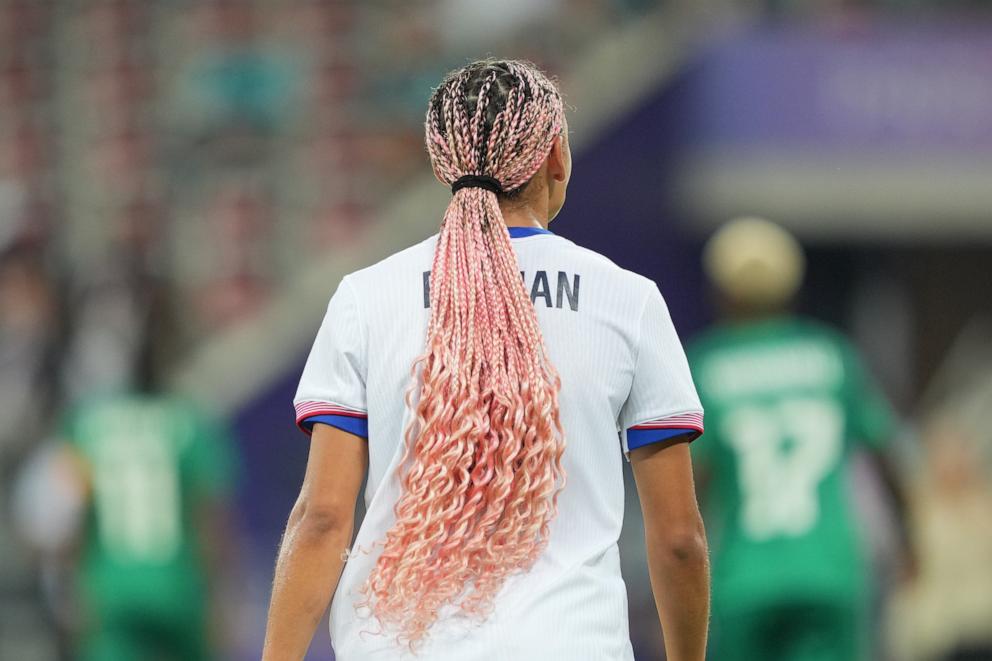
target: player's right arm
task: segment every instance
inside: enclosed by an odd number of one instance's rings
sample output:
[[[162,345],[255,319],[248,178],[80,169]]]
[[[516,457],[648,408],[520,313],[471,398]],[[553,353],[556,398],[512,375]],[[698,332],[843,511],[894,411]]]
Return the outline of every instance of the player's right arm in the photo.
[[[702,661],[705,657],[709,611],[709,575],[707,543],[694,489],[688,437],[682,436],[663,443],[652,444],[633,450],[630,457],[644,516],[645,536],[650,578],[664,636],[666,657],[670,661]]]
[[[368,463],[366,439],[324,424],[315,424],[304,482],[299,496],[291,512],[278,556],[262,657],[263,661],[298,661],[304,657],[317,626],[335,591],[344,563],[344,555],[352,540],[356,502]]]

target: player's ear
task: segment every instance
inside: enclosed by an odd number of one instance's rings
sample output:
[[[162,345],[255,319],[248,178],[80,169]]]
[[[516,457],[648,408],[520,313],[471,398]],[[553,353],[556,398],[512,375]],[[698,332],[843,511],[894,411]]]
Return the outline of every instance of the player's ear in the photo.
[[[567,187],[571,171],[571,158],[567,138],[563,132],[554,138],[545,163],[542,167],[546,168],[545,179],[547,186],[549,202],[549,211],[548,221],[553,220],[561,209],[565,200]]]
[[[548,169],[547,172],[549,178],[555,182],[559,183],[563,183],[567,180],[569,172],[569,161],[563,137],[560,135],[554,138],[546,161]]]

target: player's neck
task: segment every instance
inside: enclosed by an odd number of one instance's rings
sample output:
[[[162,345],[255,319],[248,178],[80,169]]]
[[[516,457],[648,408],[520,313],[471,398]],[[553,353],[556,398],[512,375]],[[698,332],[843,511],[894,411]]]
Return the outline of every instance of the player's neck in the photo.
[[[505,224],[509,227],[535,227],[546,229],[549,223],[548,216],[547,201],[543,199],[543,209],[540,202],[523,204],[515,204],[501,203],[501,210]]]

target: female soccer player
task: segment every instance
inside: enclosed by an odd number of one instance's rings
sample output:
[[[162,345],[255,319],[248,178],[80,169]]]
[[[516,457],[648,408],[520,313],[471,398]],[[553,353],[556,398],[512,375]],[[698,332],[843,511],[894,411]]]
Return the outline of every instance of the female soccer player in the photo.
[[[332,644],[338,661],[373,659],[627,661],[633,660],[617,546],[623,511],[622,454],[631,460],[644,510],[650,574],[670,661],[701,661],[704,655],[708,611],[708,575],[705,539],[696,503],[687,443],[702,433],[702,413],[685,357],[656,285],[547,230],[563,204],[571,166],[562,98],[555,84],[529,63],[486,60],[450,73],[431,97],[426,120],[426,142],[435,175],[453,194],[437,235],[343,279],[329,305],[295,398],[298,424],[312,435],[307,471],[279,553],[264,649],[265,661],[302,658],[329,600]],[[355,500],[367,471],[366,515],[351,551]]]

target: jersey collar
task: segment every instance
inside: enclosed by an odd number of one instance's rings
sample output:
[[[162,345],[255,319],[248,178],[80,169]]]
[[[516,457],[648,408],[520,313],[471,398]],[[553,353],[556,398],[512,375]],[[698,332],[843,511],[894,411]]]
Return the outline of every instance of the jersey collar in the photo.
[[[552,235],[553,233],[546,229],[537,227],[509,226],[507,229],[511,238],[520,238],[542,234]]]

